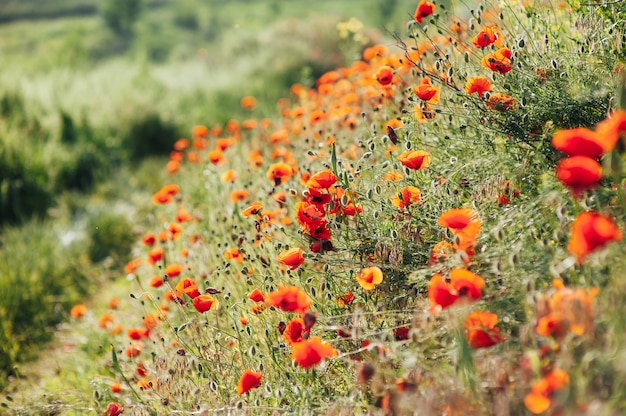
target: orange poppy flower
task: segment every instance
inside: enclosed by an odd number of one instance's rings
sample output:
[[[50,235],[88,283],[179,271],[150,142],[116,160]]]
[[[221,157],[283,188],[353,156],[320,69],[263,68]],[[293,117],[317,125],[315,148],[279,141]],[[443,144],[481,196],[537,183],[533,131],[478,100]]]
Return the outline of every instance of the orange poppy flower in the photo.
[[[512,69],[511,56],[511,50],[508,48],[500,48],[494,52],[483,57],[481,62],[482,66],[493,71],[501,74],[505,74]]]
[[[246,393],[252,389],[257,388],[261,385],[262,373],[260,372],[253,372],[252,370],[246,369],[240,378],[238,383],[237,390],[238,394],[242,395]]]
[[[188,139],[184,138],[180,138],[174,143],[173,148],[178,151],[180,151],[184,150],[188,148],[190,144]]]
[[[249,194],[247,191],[239,189],[240,190],[233,190],[230,195],[230,198],[233,203],[244,200],[248,198]]]
[[[323,359],[333,357],[337,355],[337,351],[329,344],[323,341],[318,337],[316,336],[306,340],[296,343],[292,345],[292,358],[297,364],[305,369],[311,368],[321,362]]]
[[[124,268],[124,270],[127,274],[131,274],[135,272],[138,267],[142,264],[142,259],[140,258],[136,258],[127,262]]]
[[[492,85],[489,80],[485,77],[481,76],[474,76],[469,78],[465,86],[465,92],[468,94],[477,93],[480,98],[483,98],[483,93],[491,91]]]
[[[424,18],[429,16],[433,14],[435,9],[435,4],[431,2],[425,0],[421,0],[418,5],[414,14],[414,20],[421,24],[422,24]]]
[[[380,67],[377,71],[375,75],[375,77],[379,84],[385,86],[391,84],[393,80],[393,68],[385,65]]]
[[[263,207],[261,203],[257,201],[255,201],[248,207],[241,212],[241,215],[246,218],[261,213]]]
[[[148,253],[148,263],[152,265],[159,261],[163,258],[163,249],[161,248],[155,248]]]
[[[277,186],[282,184],[288,180],[293,174],[293,168],[287,164],[283,162],[278,162],[270,166],[267,172],[267,178],[271,180],[274,185]]]
[[[236,171],[232,169],[228,170],[222,174],[221,178],[224,183],[227,183],[235,181],[237,179],[238,175]]]
[[[282,335],[287,345],[292,345],[303,340],[303,337],[306,331],[305,330],[303,318],[297,317],[290,320],[285,327]]]
[[[436,244],[433,248],[429,259],[428,266],[432,266],[438,263],[446,260],[448,256],[454,253],[453,245],[446,241],[441,241]]]
[[[156,240],[156,236],[152,233],[146,233],[142,238],[142,242],[146,245],[148,246],[152,246],[155,244]]]
[[[192,137],[195,139],[204,138],[208,137],[209,131],[209,130],[206,126],[202,125],[198,125],[193,127],[192,132]]]
[[[303,250],[300,248],[293,248],[281,252],[278,256],[278,262],[287,266],[292,270],[296,269],[306,260],[303,256]]]
[[[487,312],[472,312],[467,317],[464,324],[465,336],[470,347],[477,349],[491,347],[507,339],[500,334],[500,329],[495,327],[498,317],[496,314]]]
[[[106,328],[109,324],[114,322],[114,318],[112,314],[108,313],[104,313],[101,317],[98,322],[98,326],[102,328]]]
[[[570,383],[569,375],[561,369],[556,368],[546,374],[531,386],[531,391],[525,396],[524,401],[525,406],[531,413],[540,414],[548,410],[552,402],[551,397],[555,391],[565,388]]]
[[[117,416],[121,415],[124,411],[124,408],[120,403],[112,402],[108,404],[106,409],[104,413],[105,416]]]
[[[125,355],[130,358],[134,358],[140,355],[140,354],[143,349],[143,344],[139,343],[133,343],[127,347],[125,351]]]
[[[170,278],[178,276],[182,273],[183,267],[182,265],[178,264],[170,264],[172,265],[168,265],[165,269],[165,274]]]
[[[600,165],[596,160],[586,156],[573,156],[560,161],[556,168],[556,176],[564,185],[572,189],[575,196],[580,195],[584,190],[592,187],[597,184],[602,177],[602,169]]]
[[[146,314],[146,315],[143,320],[144,326],[146,329],[150,330],[154,328],[158,325],[159,321],[159,319],[157,315],[153,314]],[[168,308],[167,307],[167,305],[162,305],[161,310],[167,310],[162,307]]]
[[[322,189],[327,189],[336,183],[337,179],[335,175],[331,170],[327,169],[317,173],[310,177],[305,185],[309,188]]]
[[[389,171],[391,172],[387,172],[383,177],[384,179],[392,182],[396,182],[402,180],[403,176],[404,175],[400,172],[396,171]]]
[[[552,146],[570,156],[586,156],[595,160],[605,152],[604,147],[600,139],[600,135],[596,132],[581,126],[580,128],[561,130],[554,134],[552,141]]]
[[[459,246],[462,248],[467,248],[467,246],[474,244],[481,228],[481,222],[476,211],[471,209],[450,209],[443,213],[438,219],[438,224],[447,228],[460,238]]]
[[[398,160],[405,166],[410,169],[417,170],[421,170],[426,168],[430,166],[431,157],[429,153],[425,151],[419,150],[414,151],[407,151],[398,156]]]
[[[598,134],[598,138],[603,148],[604,152],[611,152],[620,138],[626,139],[626,110],[616,110],[610,114],[610,116],[596,125],[596,131]]]
[[[110,385],[111,392],[116,393],[117,393],[121,392],[122,388],[122,386],[120,383],[116,382],[112,383]]]
[[[371,266],[373,267],[363,268],[360,273],[358,273],[356,277],[357,281],[362,288],[367,291],[373,290],[378,284],[382,283],[383,279],[383,273],[381,269],[376,266]]]
[[[383,45],[378,44],[367,48],[363,51],[363,60],[366,61],[370,61],[375,58],[378,57],[382,57],[387,55],[388,53],[388,48]]]
[[[223,153],[221,150],[217,149],[208,153],[207,156],[208,160],[212,162],[213,164],[217,164],[223,161],[224,159]]]
[[[456,268],[451,270],[450,275],[450,287],[457,293],[459,297],[467,297],[476,300],[481,298],[481,291],[484,287],[485,283],[482,277],[465,269]]]
[[[613,241],[618,241],[622,239],[622,232],[612,219],[599,213],[590,211],[580,213],[573,222],[571,232],[571,236],[567,248],[568,252],[576,256],[579,263],[583,262],[588,254],[602,248],[607,244]]]
[[[159,191],[152,196],[152,200],[154,204],[166,204],[172,201],[174,197],[170,194],[169,194]]]
[[[83,304],[75,304],[70,310],[70,316],[73,318],[79,318],[84,316],[87,310],[87,307]]]
[[[487,100],[486,104],[487,108],[497,111],[505,111],[515,109],[517,104],[515,100],[509,95],[501,93],[493,93]]]
[[[242,108],[252,110],[256,105],[256,99],[252,96],[245,96],[240,100],[240,104]]]
[[[193,303],[194,307],[198,312],[203,313],[209,310],[217,308],[219,303],[214,297],[209,294],[201,294],[194,298]]]
[[[276,307],[286,312],[296,312],[302,314],[308,310],[311,305],[311,302],[306,294],[299,287],[293,286],[286,287],[279,284],[278,290],[267,294],[265,301],[266,305]]]
[[[249,299],[255,302],[260,302],[264,300],[264,296],[262,292],[258,289],[254,289],[248,296]]]
[[[418,86],[414,88],[414,92],[421,100],[425,101],[430,104],[437,104],[440,99],[440,88],[431,85],[429,77],[424,77]]]
[[[402,188],[394,195],[393,200],[393,205],[402,210],[414,203],[421,203],[421,191],[417,188],[413,186],[408,186],[403,188]]]
[[[502,43],[502,35],[498,29],[496,25],[489,25],[482,28],[481,32],[478,33],[472,40],[473,45],[477,48],[483,48],[495,43],[496,43],[496,46],[500,46]]]

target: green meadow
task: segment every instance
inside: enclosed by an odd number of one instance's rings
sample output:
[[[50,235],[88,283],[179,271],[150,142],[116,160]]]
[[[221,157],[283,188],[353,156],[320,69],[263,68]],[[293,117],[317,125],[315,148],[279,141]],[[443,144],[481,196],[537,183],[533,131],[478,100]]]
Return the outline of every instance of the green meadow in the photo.
[[[32,415],[291,414],[470,414],[620,414],[626,408],[624,355],[626,184],[626,7],[620,2],[437,2],[398,0],[332,1],[0,0],[0,333],[0,414]]]

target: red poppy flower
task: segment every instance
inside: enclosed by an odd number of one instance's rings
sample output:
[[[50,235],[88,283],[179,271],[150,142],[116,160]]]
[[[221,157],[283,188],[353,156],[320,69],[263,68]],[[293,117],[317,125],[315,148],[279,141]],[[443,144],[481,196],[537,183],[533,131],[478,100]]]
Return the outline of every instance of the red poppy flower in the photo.
[[[465,92],[468,94],[477,93],[480,98],[482,98],[484,93],[491,91],[492,85],[489,80],[485,77],[481,76],[474,76],[469,78],[465,86]]]
[[[237,388],[238,394],[242,395],[246,393],[252,389],[257,388],[261,385],[262,373],[260,372],[253,372],[252,370],[246,369],[242,375],[238,383],[238,387]]]
[[[286,325],[284,329],[282,334],[285,341],[288,345],[293,345],[294,343],[301,342],[306,331],[305,332],[304,322],[302,318],[298,317],[290,320]]]
[[[108,404],[106,409],[104,413],[105,416],[118,416],[124,413],[124,408],[120,403],[112,402]]]
[[[497,44],[502,44],[502,36],[498,29],[496,25],[490,25],[482,28],[481,32],[478,33],[472,40],[473,45],[477,48],[483,48],[497,42]]]
[[[260,302],[264,300],[264,296],[262,292],[258,289],[254,289],[248,296],[249,299],[255,302]]]
[[[431,85],[429,77],[424,77],[421,81],[419,85],[414,88],[414,92],[421,100],[425,101],[430,104],[437,104],[440,99],[440,88]]]
[[[327,169],[317,173],[310,177],[306,184],[307,188],[323,189],[327,189],[336,183],[337,179],[335,175],[331,170]]]
[[[421,0],[418,5],[414,14],[414,20],[421,24],[422,24],[424,18],[432,15],[435,9],[435,4],[431,2],[425,0]]]
[[[143,338],[149,338],[150,333],[148,329],[142,328],[131,328],[127,330],[127,336],[129,339],[137,341]]]
[[[178,276],[182,273],[183,268],[182,265],[178,264],[171,264],[165,268],[165,274],[170,278]]]
[[[296,269],[306,260],[303,256],[303,250],[300,248],[292,248],[282,252],[278,256],[278,263],[286,265],[292,270]]]
[[[255,215],[259,214],[262,210],[263,206],[260,202],[256,201],[255,201],[248,207],[241,212],[242,217],[246,218]]]
[[[388,85],[393,81],[393,68],[392,68],[388,66],[383,66],[378,69],[378,70],[375,75],[376,80],[383,86]]]
[[[602,169],[600,165],[596,160],[586,156],[573,156],[560,161],[556,168],[556,176],[564,185],[572,189],[575,195],[579,195],[584,190],[594,186],[602,177]]]
[[[501,74],[505,74],[512,69],[511,56],[511,50],[508,48],[500,48],[494,52],[485,56],[481,62],[482,66],[493,71]]]
[[[284,183],[293,175],[293,171],[292,167],[287,164],[283,162],[279,162],[270,166],[267,172],[267,176],[272,182],[276,186]]]
[[[454,291],[458,294],[459,297],[468,297],[474,300],[480,299],[481,295],[481,290],[484,288],[485,284],[484,280],[480,276],[465,269],[456,268],[451,270],[450,275],[450,285]]]
[[[402,210],[414,203],[421,203],[421,191],[417,188],[413,186],[408,186],[403,188],[402,188],[394,195],[393,200],[393,205]]]
[[[487,100],[486,104],[487,108],[497,111],[505,111],[515,109],[517,104],[515,100],[510,95],[501,93],[493,93]]]
[[[407,151],[398,156],[398,160],[405,166],[410,169],[417,170],[421,170],[430,166],[430,156],[428,152],[420,150],[414,151]]]
[[[588,254],[601,248],[610,242],[622,240],[622,232],[617,226],[612,219],[596,212],[582,212],[577,216],[572,225],[571,236],[567,248],[570,253],[576,256],[579,263],[583,262]]]
[[[194,308],[199,312],[203,313],[212,309],[216,309],[219,303],[216,299],[209,294],[202,294],[195,297],[193,301]]]
[[[321,362],[323,359],[333,357],[337,355],[337,351],[329,344],[323,341],[318,337],[316,336],[306,340],[296,343],[292,345],[292,359],[299,365],[305,369],[311,368]]]
[[[451,287],[443,278],[440,274],[434,274],[429,282],[428,295],[431,307],[431,313],[437,313],[456,302],[458,298],[458,292]]]
[[[470,347],[477,349],[491,347],[507,339],[500,334],[500,329],[495,327],[498,319],[497,314],[486,312],[472,312],[467,317],[464,325],[466,338]]]
[[[598,139],[602,146],[605,153],[612,151],[620,137],[626,140],[626,110],[616,110],[610,114],[608,118],[602,121],[596,125],[596,131],[598,134]]]
[[[279,285],[278,290],[267,294],[265,301],[267,305],[277,307],[287,312],[296,312],[301,314],[305,313],[311,305],[311,302],[306,294],[300,288],[293,286],[286,287]]]
[[[127,347],[125,351],[125,355],[130,358],[134,358],[140,355],[141,352],[143,348],[143,344],[139,343],[133,343]]]
[[[83,304],[76,304],[71,308],[70,312],[70,316],[73,318],[79,318],[85,315],[87,309],[85,305]]]
[[[596,159],[605,152],[604,148],[600,140],[599,134],[589,129],[581,127],[580,128],[561,130],[554,134],[552,141],[552,146],[570,156],[586,156],[593,159]]]
[[[156,240],[156,236],[152,233],[146,233],[142,238],[143,243],[148,246],[152,246],[155,244]]]
[[[200,295],[197,285],[193,279],[187,278],[183,278],[176,286],[175,290],[179,296],[185,294],[191,298],[195,298]]]

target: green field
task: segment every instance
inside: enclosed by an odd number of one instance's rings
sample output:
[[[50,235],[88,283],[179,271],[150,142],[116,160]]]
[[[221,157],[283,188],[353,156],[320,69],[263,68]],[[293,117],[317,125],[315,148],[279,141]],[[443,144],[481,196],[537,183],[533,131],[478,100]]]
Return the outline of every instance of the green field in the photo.
[[[623,357],[626,196],[626,112],[626,53],[624,47],[626,10],[620,2],[593,7],[574,3],[513,2],[509,4],[421,3],[424,18],[414,14],[417,1],[284,1],[116,0],[0,1],[0,299],[0,414],[114,414],[117,405],[128,414],[543,414],[618,414],[626,408],[623,367],[614,365]],[[481,76],[484,96],[468,88],[474,76]],[[295,299],[279,301],[286,286],[301,294]],[[257,105],[245,107],[242,97],[253,96]]]

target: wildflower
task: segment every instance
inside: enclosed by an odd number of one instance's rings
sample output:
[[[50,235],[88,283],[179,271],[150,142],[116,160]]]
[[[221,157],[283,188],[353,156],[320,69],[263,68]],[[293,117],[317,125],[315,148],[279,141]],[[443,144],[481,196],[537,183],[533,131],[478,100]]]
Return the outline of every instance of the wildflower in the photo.
[[[133,343],[127,347],[125,351],[125,355],[130,358],[134,358],[140,355],[141,352],[143,348],[143,344],[139,343]]]
[[[493,71],[501,74],[505,74],[512,69],[511,56],[511,50],[508,48],[500,48],[494,52],[483,57],[481,62],[482,66]]]
[[[276,186],[283,184],[286,181],[293,175],[293,171],[292,167],[287,164],[283,162],[279,162],[270,166],[267,172],[267,176],[272,182]]]
[[[163,249],[161,248],[155,248],[148,253],[148,263],[153,265],[159,261],[163,258]]]
[[[626,110],[616,110],[610,114],[610,116],[596,125],[596,131],[598,134],[598,139],[603,147],[604,152],[608,152],[612,151],[620,137],[626,138]]]
[[[178,296],[179,295],[185,294],[191,298],[195,298],[200,295],[197,285],[193,279],[187,278],[182,278],[176,286],[175,290]]]
[[[421,203],[421,191],[417,188],[413,186],[408,186],[400,189],[394,196],[392,201],[393,205],[402,210],[406,208],[414,203]]]
[[[481,291],[485,284],[484,280],[480,276],[465,269],[456,268],[451,270],[450,275],[451,280],[450,284],[453,290],[461,297],[465,296],[473,299],[474,300],[480,299],[481,295]]]
[[[279,285],[278,290],[267,294],[265,301],[267,305],[277,307],[287,312],[291,312],[304,313],[312,305],[306,294],[300,288],[293,286],[286,287]]]
[[[595,159],[604,153],[605,149],[600,141],[600,137],[598,133],[586,128],[580,128],[561,130],[554,134],[552,141],[552,146],[570,156],[586,156],[590,158]]]
[[[394,337],[396,341],[401,341],[408,340],[409,338],[410,332],[410,328],[405,326],[397,328],[394,331]]]
[[[502,36],[498,29],[496,25],[490,25],[482,28],[481,32],[478,33],[472,40],[473,45],[477,48],[483,48],[495,43],[497,47],[502,44]]]
[[[335,175],[331,170],[327,169],[317,173],[310,177],[306,184],[307,188],[323,189],[327,189],[336,183],[337,179]]]
[[[468,94],[477,93],[480,98],[483,98],[483,93],[491,91],[492,86],[490,82],[486,77],[480,76],[474,76],[469,78],[465,86],[465,92]]]
[[[110,384],[110,388],[113,393],[117,393],[121,392],[122,388],[122,386],[120,383],[116,382],[115,382]]]
[[[232,182],[237,179],[238,174],[237,173],[235,170],[231,169],[228,170],[222,174],[221,178],[224,183],[227,183]]]
[[[174,143],[173,148],[178,151],[181,151],[187,149],[189,146],[189,140],[185,138],[180,138]]]
[[[194,307],[198,312],[203,313],[209,310],[217,308],[218,304],[217,300],[209,294],[201,294],[194,298],[193,303]]]
[[[573,222],[571,232],[571,236],[567,248],[568,252],[576,256],[579,263],[583,262],[588,254],[602,248],[610,242],[622,240],[622,232],[617,226],[612,219],[597,212],[588,211],[580,213]]]
[[[375,75],[376,80],[380,83],[378,84],[385,86],[390,84],[393,80],[393,68],[392,68],[388,66],[381,66],[378,70]]]
[[[252,110],[256,105],[256,100],[254,97],[250,96],[245,96],[240,100],[240,104],[242,108]]]
[[[76,304],[71,308],[70,312],[70,316],[73,318],[78,318],[83,317],[86,312],[87,308],[84,304]]]
[[[299,365],[305,369],[311,368],[321,362],[323,359],[333,357],[337,355],[337,351],[329,344],[323,341],[318,337],[316,336],[306,340],[296,343],[292,345],[292,359]]]
[[[440,88],[434,86],[430,84],[430,77],[424,77],[418,86],[414,88],[414,92],[421,100],[425,101],[430,104],[437,104],[440,99]]]
[[[348,291],[346,291],[336,299],[336,301],[339,307],[344,307],[351,304],[353,301],[355,297],[353,293]]]
[[[292,345],[303,340],[303,337],[306,331],[304,326],[304,322],[302,318],[297,317],[290,320],[286,325],[284,330],[282,334],[285,341],[288,345]]]
[[[244,261],[244,253],[243,253],[236,247],[234,247],[229,249],[223,253],[224,258],[227,260],[235,259],[241,265]]]
[[[493,93],[487,100],[486,104],[487,108],[497,111],[505,111],[515,109],[516,105],[516,102],[510,95],[501,93]]]
[[[453,245],[448,242],[444,241],[439,241],[432,249],[431,254],[429,259],[428,266],[432,266],[440,262],[445,261],[450,254],[453,254],[454,250]]]
[[[500,335],[500,329],[495,327],[498,317],[496,314],[487,312],[472,312],[467,317],[464,324],[466,339],[471,348],[477,349],[490,347],[506,339]]]
[[[450,271],[450,283],[446,282],[440,274],[434,274],[429,283],[428,295],[431,306],[431,313],[435,314],[448,307],[454,304],[458,299],[462,297],[471,301],[475,301],[481,297],[481,291],[485,284],[484,280],[479,276],[467,270],[457,268]]]
[[[165,274],[170,278],[179,276],[182,272],[183,268],[182,265],[178,264],[169,264],[165,269]]]
[[[363,268],[360,273],[358,273],[356,277],[357,281],[362,288],[367,291],[372,290],[379,284],[383,281],[383,274],[380,268],[376,266],[371,266],[373,267]]]
[[[417,170],[421,170],[430,166],[430,155],[427,151],[417,150],[415,151],[407,151],[398,156],[398,160],[405,166],[410,169]]]
[[[108,404],[106,409],[103,414],[105,416],[118,416],[124,413],[124,408],[120,403],[112,402]]]
[[[476,211],[471,209],[450,209],[443,213],[438,219],[438,224],[447,228],[456,235],[459,240],[455,248],[462,250],[469,254],[471,253],[471,248],[476,241],[481,228],[481,222]]]
[[[434,274],[429,282],[428,295],[431,307],[431,313],[437,313],[456,302],[458,298],[458,293],[452,289],[450,285],[446,282],[440,274]]]
[[[163,278],[159,275],[155,275],[150,279],[149,284],[150,286],[155,288],[159,287],[163,285]]]
[[[425,0],[421,0],[418,5],[414,14],[414,20],[421,24],[422,24],[424,18],[429,16],[433,14],[435,7],[434,3]]]
[[[551,405],[551,397],[555,391],[560,390],[567,386],[569,383],[569,375],[561,369],[555,368],[546,374],[531,386],[531,391],[525,396],[524,401],[525,406],[531,413],[538,414],[545,412]]]
[[[264,300],[264,296],[262,292],[258,289],[254,289],[248,296],[249,299],[255,302],[260,302]]]
[[[262,373],[260,372],[253,372],[252,370],[246,369],[239,380],[238,384],[237,389],[238,394],[242,395],[246,393],[252,389],[257,388],[261,385]]]
[[[278,256],[278,263],[286,265],[292,270],[296,269],[306,260],[303,256],[303,250],[300,248],[294,248],[281,252]]]
[[[145,245],[149,246],[153,246],[155,244],[156,240],[156,238],[154,234],[152,233],[147,233],[142,237],[142,241]]]
[[[142,328],[131,328],[127,330],[127,336],[129,339],[137,341],[143,338],[149,338],[150,333],[148,329]]]
[[[198,125],[193,127],[192,132],[192,136],[194,139],[205,138],[209,135],[209,130],[206,126],[202,125]]]
[[[261,203],[257,201],[255,201],[248,207],[241,212],[242,216],[247,218],[248,217],[259,214],[262,211],[263,207]]]
[[[221,150],[217,149],[208,153],[207,156],[208,160],[214,164],[218,164],[224,160],[223,152]]]
[[[602,177],[602,169],[599,163],[595,160],[586,156],[573,156],[560,161],[556,168],[556,176],[564,185],[572,189],[575,195],[579,195],[583,191],[595,185]]]
[[[566,288],[561,280],[554,280],[553,285],[556,290],[551,295],[541,298],[537,304],[538,316],[536,328],[536,333],[545,337],[552,337],[558,340],[563,339],[570,331],[574,334],[578,336],[591,332],[593,325],[594,312],[592,306],[593,301],[599,292],[596,288],[585,289],[581,288],[576,289]]]

